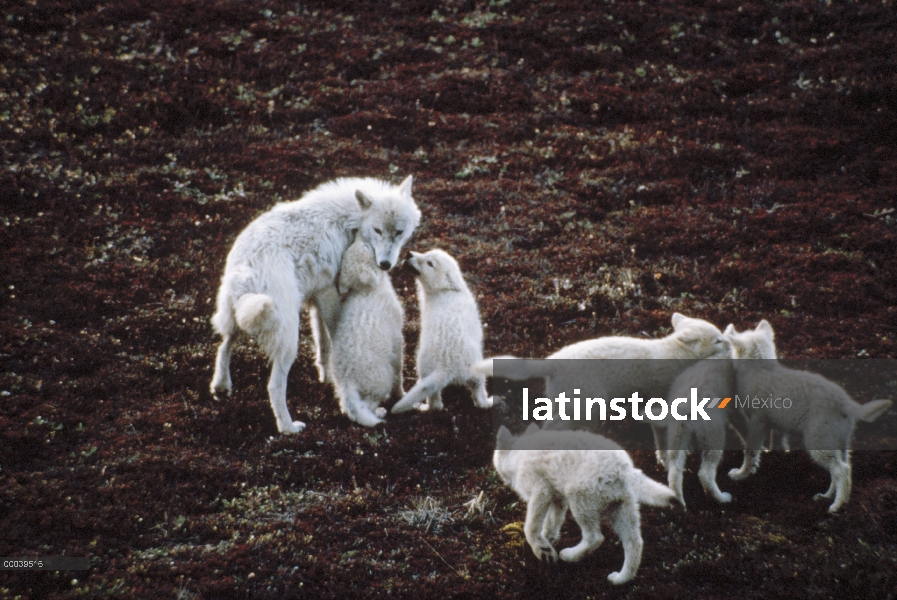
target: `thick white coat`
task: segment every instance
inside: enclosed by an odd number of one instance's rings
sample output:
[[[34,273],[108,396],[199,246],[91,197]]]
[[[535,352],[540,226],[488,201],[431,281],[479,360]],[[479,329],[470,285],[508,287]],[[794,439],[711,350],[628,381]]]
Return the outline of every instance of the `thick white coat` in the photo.
[[[422,410],[443,408],[441,392],[444,387],[453,384],[465,385],[471,392],[476,406],[486,408],[492,407],[492,399],[487,396],[484,376],[472,373],[471,366],[482,359],[483,333],[476,301],[465,282],[459,266],[453,257],[441,250],[435,249],[423,254],[412,252],[408,264],[417,274],[417,287],[420,312],[420,335],[417,353],[417,366],[418,381],[392,409],[392,413],[400,413],[418,407]]]
[[[833,499],[828,511],[835,513],[849,500],[852,483],[852,470],[850,460],[851,439],[858,419],[870,423],[889,410],[892,404],[892,400],[874,400],[861,405],[853,400],[843,388],[818,374],[784,367],[776,360],[736,360],[734,364],[738,394],[750,398],[787,398],[791,400],[791,408],[747,407],[742,409],[747,421],[747,429],[745,459],[742,467],[729,472],[730,478],[737,480],[743,479],[757,470],[763,442],[772,428],[787,433],[800,433],[811,457],[815,462],[829,471],[831,482],[827,492],[814,495],[814,499]],[[769,340],[773,337],[772,329],[767,323]]]
[[[668,483],[684,507],[685,503],[682,486],[687,451],[693,448],[701,450],[702,460],[698,476],[704,490],[721,503],[729,503],[732,498],[731,493],[721,491],[716,480],[718,466],[722,459],[727,430],[732,415],[737,409],[734,402],[730,402],[725,408],[712,410],[712,420],[682,421],[670,420],[667,425],[667,447],[658,449],[668,472]],[[735,396],[735,370],[731,360],[708,360],[697,363],[685,371],[675,380],[670,389],[669,398],[687,397],[692,387],[696,387],[702,396],[723,398]],[[731,325],[723,332],[732,345],[733,358],[741,360],[776,359],[772,328],[764,319],[755,330],[737,333]]]
[[[411,195],[411,176],[397,186],[372,178],[345,178],[326,183],[307,193],[299,200],[279,204],[250,223],[237,238],[228,256],[217,299],[217,309],[212,319],[213,326],[223,339],[218,351],[211,387],[213,393],[231,393],[230,357],[239,329],[254,337],[273,367],[267,391],[281,433],[294,433],[304,429],[304,423],[291,419],[286,402],[287,374],[298,352],[300,308],[309,307],[320,377],[322,381],[332,381],[329,371],[330,331],[335,327],[340,311],[336,280],[342,256],[356,232],[373,248],[378,265],[387,270],[397,262],[400,250],[419,223],[420,213]]]
[[[611,573],[608,578],[612,584],[623,584],[634,577],[641,561],[643,542],[640,529],[639,503],[666,507],[675,496],[669,488],[649,478],[635,468],[629,455],[617,444],[599,435],[583,431],[545,431],[532,424],[523,436],[515,437],[503,426],[499,429],[493,463],[500,476],[528,504],[524,531],[527,541],[538,559],[552,564],[558,559],[575,563],[595,550],[604,540],[600,525],[602,516],[608,518],[624,549],[624,563],[620,571]],[[553,545],[557,540],[568,509],[581,529],[582,539],[577,545],[557,552]]]
[[[336,391],[342,412],[361,425],[372,426],[382,422],[386,411],[379,406],[387,399],[402,397],[403,321],[403,309],[387,273],[377,266],[373,252],[360,237],[347,250],[343,257],[339,277],[339,290],[342,300],[341,313],[332,337],[331,366]]]

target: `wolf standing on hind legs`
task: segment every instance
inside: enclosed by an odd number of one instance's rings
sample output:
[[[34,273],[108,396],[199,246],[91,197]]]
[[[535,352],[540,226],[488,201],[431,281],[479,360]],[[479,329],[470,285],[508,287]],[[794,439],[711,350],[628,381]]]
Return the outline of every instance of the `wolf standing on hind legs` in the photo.
[[[386,272],[397,263],[400,250],[419,224],[420,212],[411,195],[412,179],[410,175],[398,186],[373,178],[342,178],[323,184],[296,201],[279,204],[250,223],[237,238],[227,258],[212,324],[223,339],[218,350],[211,391],[231,394],[232,386],[229,368],[230,355],[240,330],[255,338],[271,364],[268,394],[280,433],[295,433],[304,429],[304,423],[292,420],[286,404],[287,375],[298,351],[300,310],[304,305],[309,308],[321,381],[332,381],[329,364],[330,332],[335,329],[340,310],[339,294],[335,283],[343,254],[352,242],[355,231],[372,249],[378,266]]]

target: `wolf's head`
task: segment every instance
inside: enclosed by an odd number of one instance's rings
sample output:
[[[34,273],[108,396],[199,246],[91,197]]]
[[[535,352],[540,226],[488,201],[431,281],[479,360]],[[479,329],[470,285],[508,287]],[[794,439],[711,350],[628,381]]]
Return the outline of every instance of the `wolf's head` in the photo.
[[[338,281],[338,287],[340,294],[346,294],[355,291],[360,291],[374,289],[379,285],[381,278],[387,276],[376,264],[373,252],[369,246],[358,236],[353,244],[344,252],[341,263]]]
[[[690,318],[678,313],[673,313],[672,323],[674,330],[673,336],[678,340],[684,353],[680,358],[732,358],[732,348],[730,342],[716,326],[702,319]]]
[[[745,359],[776,359],[776,353],[773,330],[769,322],[764,319],[752,330],[738,333],[731,323],[724,332],[724,336],[729,340],[732,345],[735,357]]]
[[[466,287],[459,265],[453,257],[441,249],[435,249],[424,253],[411,252],[411,258],[407,259],[407,264],[416,274],[419,282],[428,295],[448,291],[463,291]]]
[[[371,190],[356,189],[356,197],[362,209],[362,213],[359,231],[360,235],[373,251],[376,263],[382,270],[387,271],[397,264],[402,247],[412,235],[415,228],[419,225],[421,214],[411,195],[412,177],[408,176],[398,187],[390,186],[376,193]]]

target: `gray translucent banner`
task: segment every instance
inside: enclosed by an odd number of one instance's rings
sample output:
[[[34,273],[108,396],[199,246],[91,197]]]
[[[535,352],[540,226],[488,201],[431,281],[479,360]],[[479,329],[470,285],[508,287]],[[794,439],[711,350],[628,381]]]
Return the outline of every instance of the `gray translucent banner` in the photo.
[[[502,425],[518,436],[533,425],[556,432],[583,430],[605,436],[627,450],[683,450],[768,449],[774,439],[782,440],[790,447],[811,450],[897,450],[897,412],[892,400],[897,397],[897,360],[886,359],[848,360],[759,360],[715,359],[699,361],[669,360],[570,360],[502,359],[493,361],[493,394],[503,398],[492,413],[496,434]],[[583,449],[583,435],[542,435],[516,447],[537,449],[548,444],[553,449]]]
[[[90,557],[58,557],[12,557],[0,558],[0,571],[21,570],[89,570]]]

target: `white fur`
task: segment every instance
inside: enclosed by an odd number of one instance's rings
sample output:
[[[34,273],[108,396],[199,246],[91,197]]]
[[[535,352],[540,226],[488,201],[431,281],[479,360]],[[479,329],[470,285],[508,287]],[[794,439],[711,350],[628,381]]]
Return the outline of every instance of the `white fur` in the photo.
[[[682,489],[683,475],[687,451],[693,446],[702,451],[702,460],[698,475],[703,488],[721,503],[729,503],[732,498],[730,493],[720,491],[716,480],[717,468],[722,459],[727,430],[731,415],[737,410],[733,402],[722,409],[713,409],[712,420],[683,421],[671,420],[667,423],[667,447],[658,451],[664,456],[668,474],[668,483],[684,507],[685,503]],[[671,386],[668,398],[688,397],[691,387],[696,387],[703,396],[725,398],[735,396],[735,372],[731,360],[707,360],[695,364],[681,374]],[[737,333],[731,324],[723,333],[732,344],[734,359],[776,359],[776,354],[771,326],[763,319],[755,330]]]
[[[818,374],[783,367],[777,360],[738,360],[733,363],[735,370],[737,391],[749,398],[789,398],[793,404],[790,409],[746,407],[742,409],[748,422],[747,429],[745,459],[741,468],[730,470],[729,475],[732,479],[740,480],[755,472],[759,464],[759,454],[764,440],[772,428],[786,432],[800,432],[813,460],[830,472],[831,485],[825,493],[815,495],[814,499],[834,499],[828,510],[831,514],[837,512],[849,499],[852,482],[850,458],[850,444],[857,419],[871,422],[889,410],[892,404],[891,400],[875,400],[861,405],[852,400],[843,388]],[[766,335],[772,340],[772,328],[766,323]]]
[[[397,398],[403,396],[402,379],[403,340],[402,332],[403,309],[386,272],[376,265],[373,252],[360,236],[344,253],[340,270],[338,288],[343,299],[340,316],[333,334],[330,358],[331,369],[342,412],[361,425],[372,426],[381,423],[385,410],[379,406],[390,397]]]
[[[529,361],[520,360],[502,366],[501,375],[513,379],[545,378],[545,394],[549,399],[572,387],[579,388],[590,396],[604,398],[627,397],[638,391],[644,398],[664,397],[674,379],[687,367],[690,360],[731,356],[731,345],[714,325],[706,321],[674,313],[672,317],[673,333],[661,339],[645,339],[617,336],[605,337],[579,342],[565,347],[546,358],[551,360]],[[513,359],[507,356],[484,359],[473,366],[473,372],[492,377],[494,372],[493,361],[499,359]],[[619,363],[597,362],[585,373],[582,365],[573,360],[555,363],[555,359],[630,359]],[[664,422],[650,421],[658,449],[663,445],[661,438]],[[577,422],[554,419],[547,424],[548,429],[563,429],[575,426]]]
[[[413,252],[407,264],[418,273],[417,282],[421,328],[417,359],[418,381],[392,409],[393,413],[404,412],[418,406],[422,410],[442,408],[441,390],[451,384],[465,385],[471,392],[476,406],[482,408],[492,407],[492,399],[487,396],[484,376],[471,373],[471,365],[482,360],[483,332],[476,301],[467,286],[456,260],[443,250],[435,249],[423,254]]]
[[[212,321],[215,330],[223,339],[218,351],[211,387],[213,393],[233,391],[228,363],[239,329],[255,338],[273,367],[268,386],[269,397],[279,432],[294,433],[302,430],[305,424],[291,419],[286,402],[287,374],[298,352],[300,308],[309,307],[319,372],[322,381],[332,381],[329,371],[330,334],[339,318],[340,304],[335,282],[343,253],[352,241],[354,230],[374,249],[376,262],[387,270],[397,262],[399,251],[419,223],[420,213],[411,195],[411,176],[397,186],[372,178],[345,178],[326,183],[307,193],[299,200],[279,204],[250,223],[237,238],[228,256],[217,299],[217,309]]]
[[[652,480],[635,468],[629,455],[617,444],[599,435],[583,431],[541,431],[533,424],[522,437],[514,437],[504,426],[499,429],[493,463],[500,476],[528,504],[524,532],[535,555],[542,561],[553,563],[558,559],[575,563],[595,550],[604,540],[600,526],[601,516],[607,517],[623,546],[625,556],[622,570],[610,574],[608,578],[613,584],[622,584],[632,579],[640,565],[643,545],[640,529],[639,503],[666,507],[675,496],[669,488]],[[568,508],[582,531],[582,539],[576,546],[556,552],[552,544],[557,541]]]

